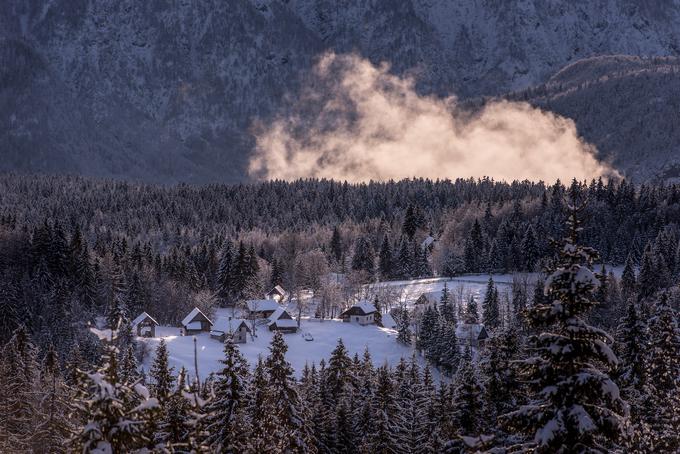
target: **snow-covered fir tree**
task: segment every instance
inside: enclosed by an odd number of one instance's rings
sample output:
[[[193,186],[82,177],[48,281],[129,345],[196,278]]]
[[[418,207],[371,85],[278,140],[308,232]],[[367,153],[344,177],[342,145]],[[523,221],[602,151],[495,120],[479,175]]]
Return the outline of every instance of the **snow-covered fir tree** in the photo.
[[[582,246],[578,243],[584,205],[576,206],[578,198],[572,197],[573,206],[569,206],[568,235],[561,243],[560,256],[545,282],[545,291],[548,301],[532,307],[529,313],[530,323],[546,331],[530,338],[530,350],[533,354],[523,362],[524,378],[530,385],[529,401],[507,415],[513,426],[527,435],[519,447],[538,452],[604,452],[616,446],[625,433],[627,406],[620,396],[619,389],[606,372],[619,363],[611,347],[612,339],[607,333],[586,323],[583,319],[597,303],[592,297],[600,281],[590,268],[597,255],[593,249]]]

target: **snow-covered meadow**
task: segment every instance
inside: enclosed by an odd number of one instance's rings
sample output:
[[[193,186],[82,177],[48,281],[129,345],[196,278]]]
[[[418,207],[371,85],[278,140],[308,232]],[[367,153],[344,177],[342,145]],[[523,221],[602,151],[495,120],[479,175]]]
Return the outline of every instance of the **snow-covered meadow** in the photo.
[[[340,337],[351,355],[362,354],[367,347],[376,366],[386,363],[393,366],[403,357],[408,359],[413,355],[414,349],[396,342],[396,330],[389,328],[382,328],[374,325],[364,326],[343,322],[337,319],[321,321],[304,316],[301,320],[301,330],[297,333],[283,335],[289,347],[287,358],[299,375],[305,364],[319,363],[321,359],[328,360]],[[138,338],[147,345],[151,354],[146,357],[143,363],[144,370],[148,371],[153,360],[153,353],[162,337],[168,345],[170,366],[178,370],[183,365],[193,376],[195,372],[194,359],[194,336],[196,341],[199,374],[201,379],[220,369],[220,361],[223,355],[221,342],[211,338],[207,332],[193,336],[180,336],[180,328],[161,326],[156,329],[156,337],[148,339]],[[408,307],[412,306],[417,298],[424,293],[441,291],[446,283],[452,295],[460,295],[466,298],[471,294],[481,303],[489,275],[466,275],[451,279],[437,278],[402,281],[381,282],[367,286],[369,293],[387,288],[398,293],[398,299]],[[239,349],[253,367],[259,356],[266,357],[269,352],[268,348],[273,335],[265,325],[257,326],[254,339],[248,336],[248,343],[239,344]],[[501,295],[505,292],[510,295],[513,275],[492,275]],[[217,309],[213,322],[232,315],[231,309]],[[314,341],[305,341],[302,333],[310,333]],[[386,315],[387,326],[390,317]],[[423,365],[425,361],[419,358]]]

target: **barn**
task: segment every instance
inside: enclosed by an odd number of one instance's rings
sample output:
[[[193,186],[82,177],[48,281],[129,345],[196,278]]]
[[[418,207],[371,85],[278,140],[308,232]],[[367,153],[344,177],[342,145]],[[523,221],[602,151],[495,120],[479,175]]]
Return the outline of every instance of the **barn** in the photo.
[[[140,337],[146,337],[151,338],[155,337],[155,328],[159,325],[158,322],[147,313],[143,312],[133,320],[131,324],[132,330]]]
[[[184,335],[188,335],[197,334],[203,332],[207,332],[211,331],[213,323],[201,310],[195,307],[182,321],[181,323]]]

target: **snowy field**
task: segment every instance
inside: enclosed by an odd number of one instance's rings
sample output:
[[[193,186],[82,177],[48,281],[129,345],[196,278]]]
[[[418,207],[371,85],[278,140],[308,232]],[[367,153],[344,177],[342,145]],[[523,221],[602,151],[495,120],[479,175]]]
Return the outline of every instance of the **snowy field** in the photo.
[[[393,366],[403,357],[410,358],[414,350],[396,342],[396,331],[388,328],[380,328],[374,325],[362,326],[334,320],[319,321],[303,317],[301,323],[301,329],[298,333],[283,335],[289,348],[287,358],[299,375],[305,364],[319,363],[322,358],[327,360],[341,337],[350,354],[362,354],[367,347],[375,365],[380,366],[386,362]],[[451,279],[441,278],[383,282],[366,286],[369,293],[385,291],[395,292],[399,301],[411,307],[417,298],[424,293],[441,291],[446,283],[453,300],[466,300],[472,293],[480,304],[486,289],[488,274],[457,276]],[[170,366],[177,370],[182,366],[186,367],[190,374],[194,375],[194,336],[180,336],[180,328],[160,326],[156,330],[156,338],[148,339],[138,338],[151,348],[152,354],[144,361],[143,368],[149,371],[155,349],[162,336],[168,345]],[[220,368],[219,360],[223,358],[222,345],[218,340],[211,339],[208,333],[196,335],[199,372],[202,379]],[[258,355],[267,356],[272,334],[264,325],[257,327],[255,340],[249,336],[247,344],[239,344],[240,350],[252,367],[257,361]],[[492,275],[499,292],[510,297],[513,275],[509,274]],[[233,312],[229,309],[217,309],[213,322],[221,318],[228,318]],[[301,333],[310,333],[315,340],[306,342]],[[532,284],[536,278],[536,274],[523,276]],[[384,315],[385,324],[389,326],[391,317]],[[620,270],[614,269],[615,274],[620,274]],[[419,359],[423,366],[425,360]]]
[[[287,359],[299,374],[306,363],[318,363],[323,357],[327,361],[339,338],[342,338],[350,354],[357,353],[361,356],[367,346],[376,365],[382,365],[386,360],[389,365],[396,365],[402,356],[410,358],[413,350],[396,342],[396,332],[390,329],[373,326],[361,326],[336,320],[312,321],[303,318],[301,322],[301,331],[295,334],[285,334],[284,338],[288,346]],[[170,366],[177,370],[182,366],[186,367],[190,374],[194,375],[193,336],[179,336],[179,328],[169,327],[158,327],[156,331],[157,336],[162,336],[168,345]],[[199,372],[202,379],[212,372],[219,370],[220,366],[219,360],[223,358],[222,343],[210,337],[208,333],[196,335]],[[247,343],[237,345],[252,367],[257,361],[258,355],[267,356],[269,352],[268,348],[273,335],[265,326],[258,326],[256,332],[257,336],[253,342],[249,335]],[[151,339],[139,339],[155,349],[160,341],[159,337]],[[309,332],[313,337],[313,341],[304,340],[301,334]],[[149,370],[153,358],[148,358],[144,364],[144,370]]]

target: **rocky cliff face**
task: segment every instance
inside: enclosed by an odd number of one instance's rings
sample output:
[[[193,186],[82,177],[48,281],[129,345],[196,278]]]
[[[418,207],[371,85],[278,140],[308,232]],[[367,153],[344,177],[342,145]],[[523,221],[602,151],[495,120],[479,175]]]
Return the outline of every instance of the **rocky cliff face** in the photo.
[[[73,172],[101,176],[127,177],[156,181],[243,181],[244,169],[253,142],[249,130],[253,118],[266,118],[281,107],[284,96],[294,96],[317,56],[324,51],[356,52],[376,62],[390,61],[393,72],[414,74],[421,92],[458,96],[498,95],[545,82],[557,69],[582,58],[616,53],[638,55],[676,55],[680,50],[680,2],[613,0],[608,2],[526,1],[451,2],[446,0],[376,1],[344,0],[143,0],[6,0],[0,12],[0,165],[0,170]]]

